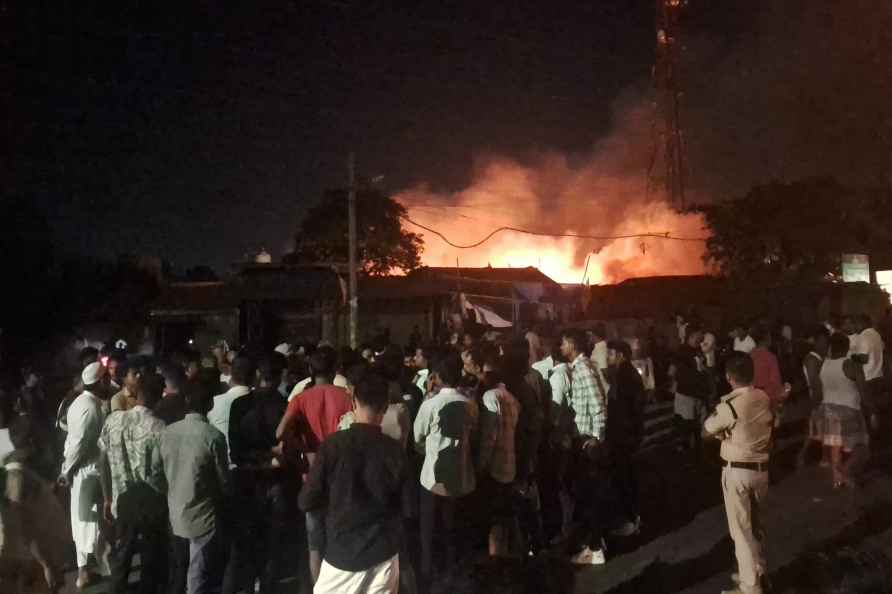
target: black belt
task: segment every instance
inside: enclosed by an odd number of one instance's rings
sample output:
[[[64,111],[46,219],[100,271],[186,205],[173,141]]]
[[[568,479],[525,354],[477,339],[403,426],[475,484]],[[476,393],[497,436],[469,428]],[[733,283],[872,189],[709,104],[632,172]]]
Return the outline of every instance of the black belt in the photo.
[[[757,462],[726,462],[725,466],[732,468],[748,470],[759,472],[768,472],[768,463],[766,462],[761,463]]]

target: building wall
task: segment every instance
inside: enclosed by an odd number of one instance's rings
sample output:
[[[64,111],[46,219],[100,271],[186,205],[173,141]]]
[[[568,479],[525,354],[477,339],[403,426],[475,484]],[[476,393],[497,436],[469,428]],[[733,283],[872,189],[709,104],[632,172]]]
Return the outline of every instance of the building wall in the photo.
[[[360,342],[371,341],[382,329],[389,329],[391,342],[405,346],[414,327],[418,326],[425,341],[433,338],[434,326],[433,314],[434,306],[433,299],[427,298],[412,299],[360,302]]]
[[[233,347],[239,344],[239,316],[237,310],[232,312],[185,316],[167,317],[153,321],[154,345],[156,353],[160,352],[169,353],[175,350],[187,347],[198,351],[204,354],[209,353],[212,347],[221,340],[225,340]],[[190,345],[189,339],[193,341]]]

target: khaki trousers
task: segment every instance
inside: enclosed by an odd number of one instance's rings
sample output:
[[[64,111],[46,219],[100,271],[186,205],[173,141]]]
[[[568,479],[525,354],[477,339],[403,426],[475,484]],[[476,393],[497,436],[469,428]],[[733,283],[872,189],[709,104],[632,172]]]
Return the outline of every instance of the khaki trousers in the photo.
[[[769,472],[759,472],[725,466],[722,473],[722,485],[724,500],[730,535],[734,543],[740,581],[740,591],[757,594],[762,592],[759,579],[767,572],[763,546],[764,534],[760,520],[760,504],[767,494],[769,483]]]

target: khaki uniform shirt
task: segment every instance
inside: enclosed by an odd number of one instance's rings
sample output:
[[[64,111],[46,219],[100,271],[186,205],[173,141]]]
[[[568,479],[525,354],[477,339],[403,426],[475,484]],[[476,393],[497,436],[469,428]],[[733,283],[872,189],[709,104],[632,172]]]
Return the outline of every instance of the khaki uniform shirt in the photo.
[[[714,412],[705,422],[706,431],[717,436],[721,441],[721,458],[728,462],[768,462],[770,454],[771,434],[773,426],[773,415],[769,398],[764,391],[750,387],[741,387],[724,396]]]

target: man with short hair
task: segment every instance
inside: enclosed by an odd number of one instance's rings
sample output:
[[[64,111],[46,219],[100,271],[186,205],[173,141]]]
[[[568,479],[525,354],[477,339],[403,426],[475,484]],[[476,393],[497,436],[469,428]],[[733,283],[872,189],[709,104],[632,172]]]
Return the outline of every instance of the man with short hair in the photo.
[[[208,422],[222,433],[226,439],[228,448],[229,442],[229,431],[231,407],[235,400],[250,393],[254,380],[255,371],[253,362],[247,357],[239,354],[231,363],[230,390],[214,397],[213,406],[207,416]]]
[[[141,375],[132,393],[135,403],[129,410],[113,412],[107,419],[98,442],[101,453],[99,465],[104,501],[104,517],[115,526],[117,541],[114,553],[113,576],[113,591],[117,594],[126,594],[133,555],[138,551],[140,560],[140,593],[154,594],[165,580],[167,511],[164,495],[165,489],[163,472],[154,459],[159,457],[160,436],[165,427],[165,423],[153,415],[150,409],[161,399],[162,381],[158,375]]]
[[[223,589],[224,594],[246,590],[252,592],[255,580],[259,578],[261,594],[274,593],[281,555],[281,545],[293,510],[290,504],[297,495],[296,477],[287,476],[276,455],[278,442],[275,435],[278,424],[285,412],[287,402],[277,389],[286,361],[279,352],[273,352],[261,361],[259,368],[259,388],[233,402],[230,414],[229,440],[233,466],[233,507],[237,512],[232,519],[231,526],[235,531]]]
[[[551,410],[550,417],[552,425],[549,437],[552,454],[552,464],[544,469],[543,478],[546,483],[543,489],[544,499],[550,498],[552,489],[557,498],[561,517],[557,518],[557,507],[552,512],[547,502],[543,502],[544,519],[549,532],[558,539],[569,536],[573,518],[573,501],[568,473],[575,428],[571,406],[571,381],[568,360],[560,348],[561,342],[560,336],[550,339],[553,364],[548,380],[551,388]]]
[[[701,436],[700,425],[705,415],[707,402],[710,392],[709,378],[705,363],[705,357],[701,347],[703,331],[691,323],[687,328],[686,343],[680,347],[673,361],[675,386],[674,410],[676,427],[681,437],[681,448],[691,450],[695,462],[700,462],[701,446]]]
[[[752,382],[753,387],[765,391],[772,403],[776,411],[786,399],[789,394],[789,385],[785,386],[783,382],[777,357],[770,349],[772,341],[770,332],[768,328],[761,324],[754,328],[752,333],[757,346],[749,354],[752,359],[754,368],[754,374]]]
[[[472,369],[480,383],[483,393],[480,399],[479,440],[477,464],[477,472],[480,478],[477,489],[487,510],[487,518],[490,524],[489,539],[489,555],[495,557],[509,555],[508,542],[509,530],[513,524],[514,514],[513,510],[514,496],[511,486],[517,476],[515,438],[520,412],[520,405],[516,398],[509,392],[502,381],[499,360],[488,360],[481,367],[472,361]]]
[[[333,379],[329,383],[342,388],[346,388],[347,384],[347,378],[341,373],[342,369],[338,369],[336,364],[337,354],[332,346],[327,345],[323,345],[311,353],[308,358],[312,359],[312,356],[321,351],[326,358],[330,358],[333,362]],[[313,386],[314,378],[314,373],[311,362],[310,367],[310,375],[296,383],[289,394],[287,400],[290,402],[300,395],[303,391]]]
[[[738,325],[732,330],[733,342],[733,351],[748,354],[757,346],[755,341],[748,331],[744,329],[742,325]]]
[[[124,370],[128,360],[126,353],[122,351],[114,349],[103,348],[100,360],[107,367],[110,380],[111,394],[115,394],[122,389],[123,385],[122,379]],[[108,401],[105,406],[108,406]]]
[[[292,439],[298,444],[311,467],[316,454],[321,444],[328,436],[337,431],[341,417],[352,409],[352,403],[344,388],[333,385],[336,366],[335,354],[332,349],[320,348],[310,356],[310,366],[313,374],[314,386],[304,391],[288,403],[286,410],[276,430],[276,440]],[[306,515],[306,525],[311,578],[314,584],[318,578],[322,563],[326,537],[323,519],[319,513],[311,510]]]
[[[322,443],[299,498],[299,505],[303,511],[324,514],[327,538],[324,560],[313,590],[315,594],[396,594],[399,584],[399,554],[402,538],[401,494],[407,471],[405,455],[399,444],[382,433],[381,424],[389,402],[387,384],[375,375],[367,375],[354,387],[353,394],[355,420],[347,429],[332,434]]]
[[[76,558],[78,569],[77,586],[82,589],[93,581],[92,574],[88,571],[89,555],[93,554],[100,573],[109,574],[106,561],[107,547],[101,532],[99,522],[101,498],[98,467],[99,453],[98,442],[104,421],[103,405],[108,393],[109,376],[101,363],[95,362],[86,366],[82,373],[84,390],[71,404],[67,412],[68,433],[65,441],[64,458],[58,483],[64,487],[71,486],[71,529],[76,551]]]
[[[417,348],[415,352],[413,363],[417,370],[412,382],[416,385],[421,392],[424,398],[428,397],[427,386],[427,381],[429,373],[429,368],[434,356],[434,347],[431,345],[425,345]]]
[[[574,564],[589,565],[600,565],[606,562],[603,534],[603,481],[597,459],[603,451],[608,415],[608,402],[605,384],[600,372],[586,355],[584,349],[586,344],[585,335],[580,331],[568,328],[562,334],[561,352],[570,362],[570,407],[573,413],[576,428],[572,454],[577,497],[587,538],[584,548],[570,559]]]
[[[162,366],[161,373],[164,383],[163,398],[155,405],[154,412],[155,416],[163,421],[167,426],[183,419],[186,413],[184,388],[187,381],[187,377],[182,367],[173,363],[169,363]]]
[[[118,370],[121,375],[122,381],[122,388],[111,399],[109,404],[110,408],[110,412],[123,411],[129,410],[136,405],[135,394],[141,373],[141,371],[136,361],[131,359],[126,361]]]
[[[644,385],[640,374],[631,363],[632,352],[629,344],[621,339],[608,342],[608,363],[612,372],[608,398],[607,442],[610,448],[611,458],[611,470],[620,512],[622,516],[620,525],[612,532],[615,536],[630,536],[637,533],[640,527],[638,477],[634,459],[643,437],[643,419]]]
[[[540,358],[532,363],[531,367],[539,373],[545,381],[548,381],[552,370],[555,364],[554,358],[553,341],[552,337],[548,335],[540,337],[538,333],[528,332],[527,339],[532,346],[534,341],[539,343],[539,351]]]
[[[846,315],[842,317],[841,324],[839,331],[847,336],[850,344],[849,351],[850,356],[855,350],[859,336],[859,332],[858,324],[854,315]]]
[[[462,363],[458,353],[448,353],[433,362],[430,371],[431,396],[422,403],[414,423],[414,440],[417,449],[425,455],[420,477],[422,489],[420,498],[421,580],[427,584],[431,578],[433,566],[433,540],[436,532],[445,540],[445,567],[454,565],[457,545],[455,526],[455,518],[465,501],[464,497],[474,491],[476,484],[471,448],[471,435],[476,431],[479,415],[476,403],[455,389],[461,380]],[[441,521],[440,530],[435,530],[438,517]]]
[[[570,406],[573,411],[578,434],[592,440],[601,440],[605,437],[607,413],[607,404],[606,383],[600,372],[585,355],[583,350],[586,344],[585,336],[580,332],[573,330],[565,330],[562,336],[561,352],[569,362],[571,382],[570,389]],[[595,445],[593,441],[590,445]]]
[[[188,382],[195,381],[198,377],[201,367],[201,356],[199,352],[190,349],[184,353],[182,366],[185,376],[185,380]]]
[[[608,371],[607,350],[608,352],[607,337],[607,333],[604,324],[598,323],[593,326],[591,330],[593,345],[593,349],[591,355],[591,360],[597,369],[601,372],[602,376],[606,376]]]
[[[763,547],[764,536],[760,519],[760,505],[767,495],[769,485],[768,464],[770,455],[773,420],[772,404],[765,392],[752,386],[754,367],[752,359],[744,353],[735,353],[726,362],[726,378],[733,390],[724,396],[710,417],[706,419],[703,430],[703,438],[715,438],[721,440],[722,476],[722,487],[730,534],[734,544],[739,573],[731,577],[739,586],[722,594],[762,594],[761,578],[768,573]]]
[[[813,327],[806,337],[810,349],[803,359],[803,376],[807,387],[811,412],[809,416],[808,429],[801,449],[797,457],[797,466],[804,466],[809,449],[815,443],[824,453],[822,460],[822,465],[829,465],[828,452],[823,447],[822,442],[823,438],[824,422],[823,408],[821,406],[823,398],[823,387],[821,383],[820,374],[824,361],[828,356],[830,334],[825,325],[819,324]]]
[[[200,382],[188,385],[185,397],[187,412],[183,420],[170,425],[162,433],[160,443],[160,462],[168,486],[167,495],[170,522],[174,536],[188,541],[187,594],[219,594],[227,557],[227,548],[224,537],[222,520],[224,501],[230,481],[227,446],[225,436],[208,422],[206,415],[210,408],[210,395]]]

